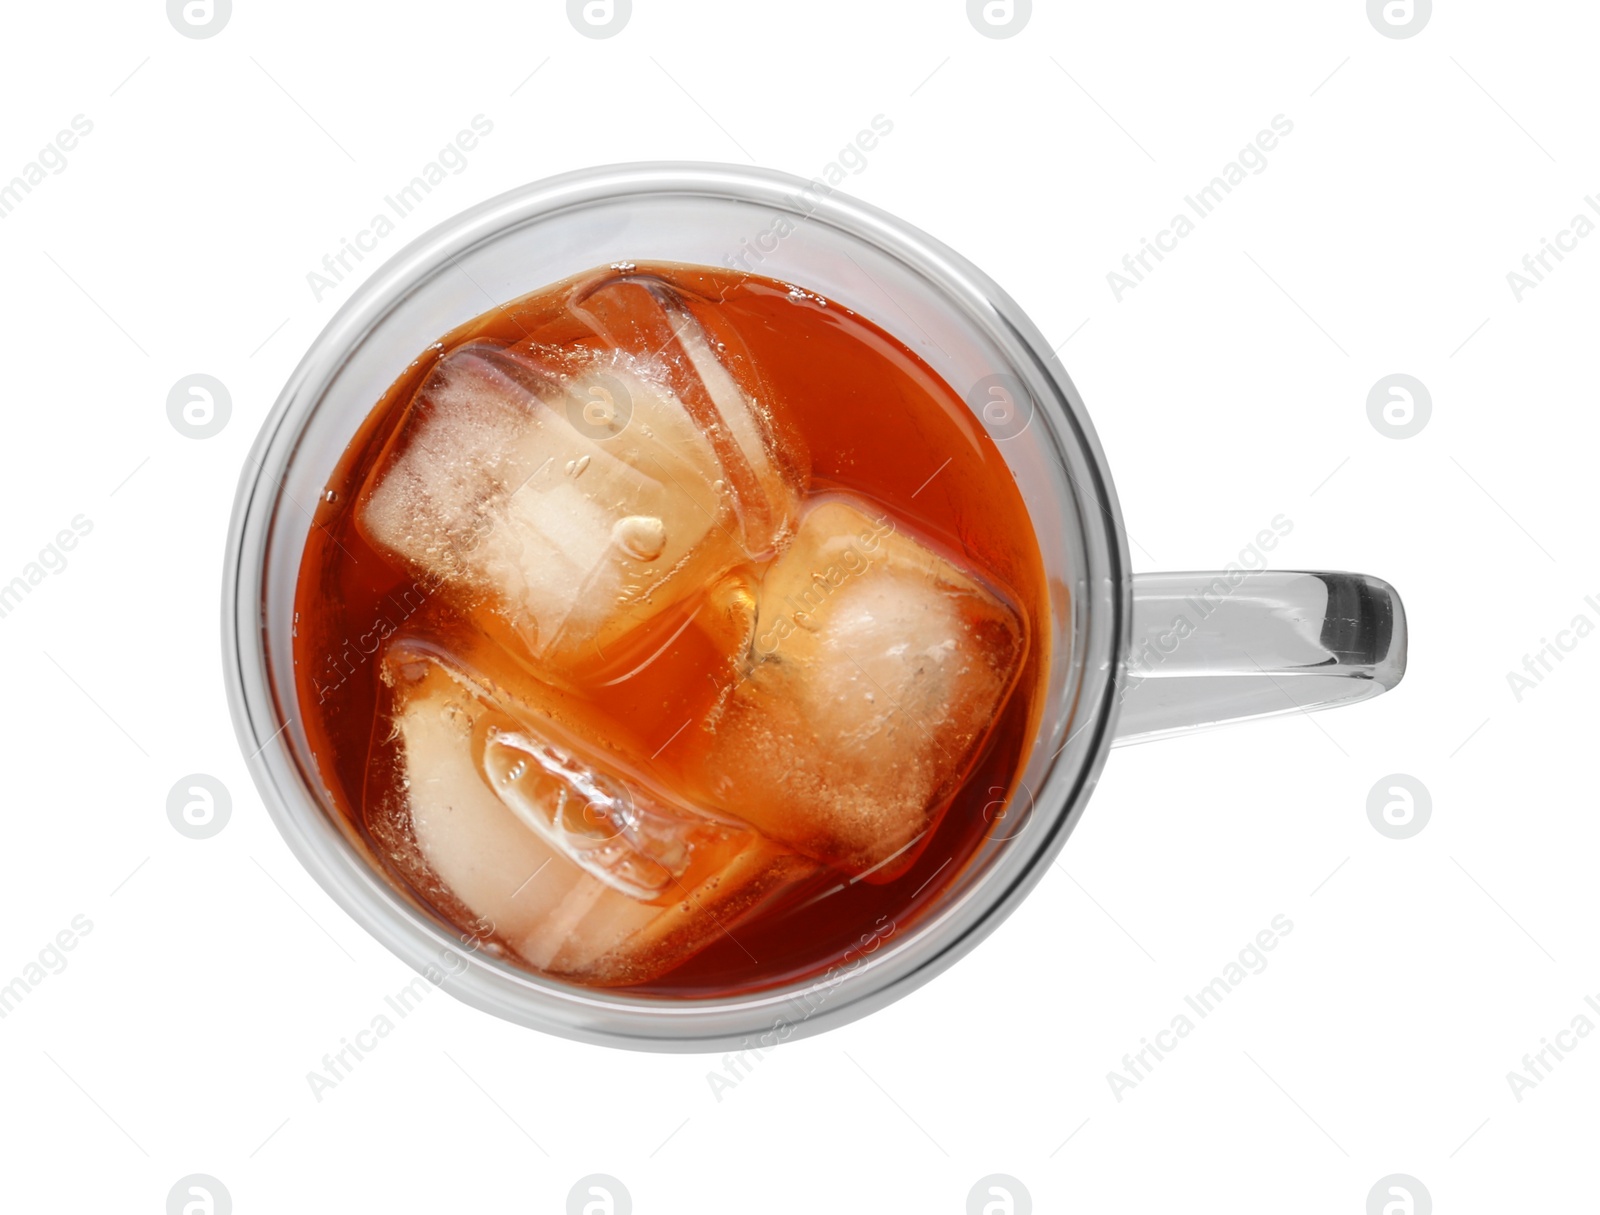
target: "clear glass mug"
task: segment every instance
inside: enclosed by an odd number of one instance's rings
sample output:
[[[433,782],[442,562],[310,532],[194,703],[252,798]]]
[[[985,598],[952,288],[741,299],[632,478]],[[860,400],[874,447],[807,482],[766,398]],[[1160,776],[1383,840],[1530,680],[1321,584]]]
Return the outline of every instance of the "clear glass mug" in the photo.
[[[1381,693],[1402,677],[1406,643],[1402,605],[1386,583],[1352,574],[1250,571],[1135,576],[1111,479],[1082,402],[1044,337],[1004,292],[961,256],[904,222],[817,183],[763,170],[708,164],[640,164],[597,168],[539,182],[490,200],[428,232],[379,269],[326,326],[293,374],[264,426],[243,472],[230,529],[223,602],[224,663],[235,728],[260,793],[292,852],[339,905],[406,963],[465,1002],[509,1020],[575,1039],[643,1049],[694,1051],[766,1045],[831,1028],[879,1008],[931,978],[981,941],[1036,883],[1076,823],[1111,746],[1243,718],[1316,709]],[[995,829],[935,906],[891,934],[864,933],[859,949],[814,979],[752,994],[696,1000],[643,997],[540,978],[489,956],[389,883],[322,788],[297,712],[291,646],[293,591],[314,503],[361,422],[406,364],[442,334],[501,303],[593,267],[626,260],[735,265],[818,292],[876,321],[967,397],[1012,469],[1037,533],[1051,594],[1044,712],[1016,796],[994,809]]]

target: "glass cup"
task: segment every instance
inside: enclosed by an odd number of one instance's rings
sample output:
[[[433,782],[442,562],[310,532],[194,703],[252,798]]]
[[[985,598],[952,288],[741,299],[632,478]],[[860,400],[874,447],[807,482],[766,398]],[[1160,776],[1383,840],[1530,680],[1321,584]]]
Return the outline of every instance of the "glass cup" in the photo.
[[[223,660],[235,727],[257,787],[289,847],[336,903],[406,963],[463,1001],[512,1021],[579,1040],[644,1049],[693,1051],[766,1046],[833,1027],[877,1009],[928,980],[980,942],[1039,880],[1075,825],[1111,746],[1249,717],[1315,709],[1378,694],[1404,673],[1405,623],[1399,599],[1385,583],[1358,575],[1267,571],[1262,533],[1259,569],[1235,565],[1213,574],[1132,575],[1126,535],[1108,470],[1081,399],[1041,333],[998,286],[953,251],[907,224],[825,185],[767,171],[714,164],[635,164],[587,170],[532,184],[481,204],[425,234],[382,266],[326,326],[294,372],[262,429],[241,477],[226,551]],[[321,785],[298,712],[291,645],[294,587],[315,501],[361,422],[408,362],[442,334],[500,304],[584,270],[623,260],[731,265],[807,288],[861,313],[889,331],[964,395],[1007,459],[1037,532],[1050,591],[1043,715],[1015,795],[990,807],[994,828],[935,906],[905,925],[865,926],[857,948],[815,978],[749,994],[700,999],[649,997],[565,984],[497,960],[393,885]]]

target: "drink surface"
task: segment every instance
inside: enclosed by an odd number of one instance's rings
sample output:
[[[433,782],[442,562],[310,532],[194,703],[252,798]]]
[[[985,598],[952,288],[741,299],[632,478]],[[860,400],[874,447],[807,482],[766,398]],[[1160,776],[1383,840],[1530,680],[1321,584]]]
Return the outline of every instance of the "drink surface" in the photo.
[[[296,589],[296,689],[321,778],[353,838],[389,880],[482,949],[561,980],[685,998],[749,991],[816,974],[875,950],[931,908],[983,843],[1026,760],[1040,701],[1047,589],[1028,512],[995,444],[955,391],[908,349],[865,318],[805,290],[743,273],[674,264],[602,268],[499,307],[439,340],[407,368],[366,419],[317,506]]]

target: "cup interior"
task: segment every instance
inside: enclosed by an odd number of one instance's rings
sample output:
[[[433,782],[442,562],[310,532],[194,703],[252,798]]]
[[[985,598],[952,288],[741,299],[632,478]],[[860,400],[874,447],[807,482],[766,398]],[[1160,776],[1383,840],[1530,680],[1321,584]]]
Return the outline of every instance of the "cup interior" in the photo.
[[[787,1025],[789,1033],[814,1032],[891,1000],[968,949],[1031,885],[1070,830],[1108,746],[1115,706],[1111,691],[1128,617],[1126,546],[1109,480],[1081,403],[1044,339],[1003,292],[950,250],[892,218],[813,182],[729,166],[646,165],[596,170],[530,186],[481,205],[424,235],[377,272],[329,323],[286,386],[243,473],[230,542],[224,609],[226,662],[236,725],[269,809],[293,850],[329,893],[402,959],[458,996],[503,1017],[575,1038],[660,1049],[717,1049]],[[291,641],[294,589],[315,503],[360,424],[408,362],[443,334],[500,304],[585,270],[622,261],[667,261],[739,267],[816,292],[861,313],[895,336],[973,403],[1015,477],[1036,531],[1050,593],[1045,681],[1039,730],[1011,807],[935,909],[847,972],[744,997],[668,1002],[541,979],[463,946],[452,929],[390,885],[321,786],[296,703]],[[998,413],[980,408],[997,381],[1016,408]]]

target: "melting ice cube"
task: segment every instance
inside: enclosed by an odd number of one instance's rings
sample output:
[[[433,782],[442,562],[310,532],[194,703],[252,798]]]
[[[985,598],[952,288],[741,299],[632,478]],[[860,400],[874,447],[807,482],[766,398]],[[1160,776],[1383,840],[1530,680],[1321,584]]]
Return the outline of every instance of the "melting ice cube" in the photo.
[[[858,875],[894,863],[928,832],[968,772],[1019,672],[1027,644],[1019,614],[984,584],[862,504],[831,497],[817,502],[804,516],[792,545],[766,570],[760,587],[751,664],[701,734],[692,764],[706,798],[801,853]]]
[[[815,870],[815,866],[745,827],[712,819],[673,803],[568,741],[550,707],[512,697],[470,666],[403,642],[392,646],[384,667],[395,701],[395,721],[405,774],[396,795],[424,864],[457,901],[533,966],[547,973],[598,984],[636,983],[662,974],[735,927],[745,914]]]
[[[620,345],[604,351],[469,343],[447,354],[422,383],[390,447],[369,480],[358,509],[366,537],[419,574],[499,610],[535,657],[557,663],[603,656],[606,644],[678,603],[735,564],[769,549],[792,529],[797,490],[772,449],[768,422],[717,357],[705,332],[676,298],[634,283],[608,281],[591,291],[578,315]]]

